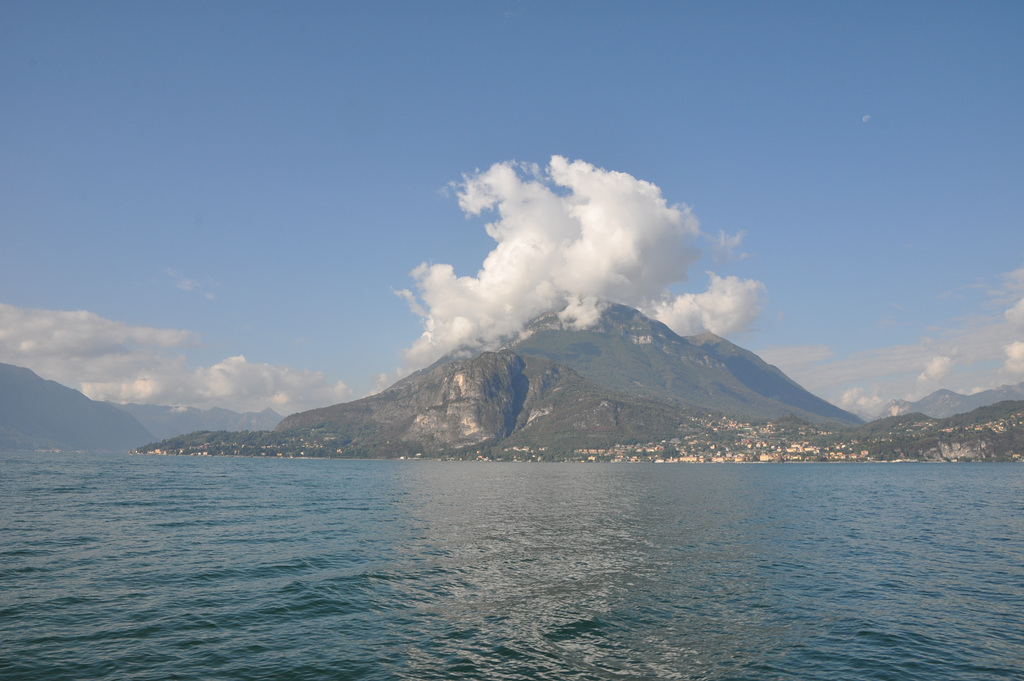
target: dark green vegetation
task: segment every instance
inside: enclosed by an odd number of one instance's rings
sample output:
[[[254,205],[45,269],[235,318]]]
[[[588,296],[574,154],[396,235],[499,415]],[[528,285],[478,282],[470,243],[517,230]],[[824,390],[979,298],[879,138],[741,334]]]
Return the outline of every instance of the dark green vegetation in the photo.
[[[1004,401],[942,419],[937,419],[920,414],[911,414],[874,421],[857,430],[872,457],[881,460],[956,460],[997,461],[1020,460],[1024,454],[1024,401]]]
[[[53,449],[64,450],[123,450],[152,440],[153,436],[131,416],[109,404],[93,401],[76,391],[52,381],[42,379],[31,370],[6,364],[0,364],[0,449],[15,450]]]
[[[650,399],[746,418],[773,419],[794,415],[813,423],[844,424],[850,425],[862,423],[859,418],[813,395],[752,353],[710,333],[683,338],[663,324],[649,319],[634,309],[619,305],[611,305],[596,324],[584,330],[565,329],[555,314],[544,315],[529,325],[522,339],[509,346],[521,355],[544,357],[573,369],[584,377],[613,390]]]
[[[976,462],[1021,461],[1024,456],[1024,400],[1001,403],[945,419],[933,419],[917,413],[859,426],[832,429],[787,416],[776,421],[741,421],[722,415],[677,411],[669,421],[661,410],[646,412],[636,403],[623,412],[623,403],[583,404],[580,413],[587,419],[611,414],[618,408],[618,417],[649,419],[653,433],[664,427],[672,432],[668,438],[624,437],[624,432],[605,421],[602,430],[567,430],[560,427],[527,430],[500,441],[486,441],[478,445],[419,451],[399,441],[376,448],[343,445],[347,435],[326,425],[272,432],[202,432],[185,435],[139,449],[142,453],[245,456],[373,457],[484,458],[493,460],[666,461],[782,462],[879,461],[959,461]]]

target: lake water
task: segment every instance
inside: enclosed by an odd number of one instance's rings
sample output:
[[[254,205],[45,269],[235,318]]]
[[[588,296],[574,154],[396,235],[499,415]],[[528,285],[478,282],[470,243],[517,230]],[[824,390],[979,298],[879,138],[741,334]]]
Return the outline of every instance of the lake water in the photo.
[[[1024,678],[1024,464],[579,465],[189,458],[0,453],[0,679],[107,679],[1016,679]]]

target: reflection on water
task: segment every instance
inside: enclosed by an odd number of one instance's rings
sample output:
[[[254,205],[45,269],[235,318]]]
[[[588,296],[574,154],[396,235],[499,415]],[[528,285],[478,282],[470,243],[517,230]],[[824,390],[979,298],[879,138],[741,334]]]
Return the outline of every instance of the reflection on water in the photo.
[[[713,488],[689,476],[663,475],[673,471],[651,468],[626,471],[614,466],[493,466],[481,476],[480,466],[426,466],[412,488],[432,493],[412,495],[411,503],[422,526],[408,553],[417,561],[428,555],[431,568],[452,576],[440,598],[430,598],[420,612],[435,621],[439,632],[476,644],[474,650],[462,650],[463,662],[481,670],[505,658],[510,672],[535,664],[537,673],[557,662],[561,673],[625,673],[665,678],[679,675],[682,669],[718,664],[734,655],[719,644],[742,626],[763,638],[776,637],[775,628],[755,612],[762,598],[756,560],[765,550],[757,536],[744,536],[736,529],[758,514],[759,491],[741,476],[718,478]],[[430,675],[435,656],[428,654],[414,675]],[[722,507],[713,501],[724,494],[734,501]]]
[[[1011,465],[591,465],[85,457],[0,454],[0,674],[3,678],[220,679],[650,679],[1016,678],[1024,645],[1024,467]]]

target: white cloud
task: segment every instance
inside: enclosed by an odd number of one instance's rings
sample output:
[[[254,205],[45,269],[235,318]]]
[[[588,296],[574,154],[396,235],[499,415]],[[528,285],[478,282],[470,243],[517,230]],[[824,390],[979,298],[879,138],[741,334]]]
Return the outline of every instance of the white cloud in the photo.
[[[696,294],[685,293],[671,298],[667,298],[644,310],[649,314],[682,335],[692,335],[707,331],[723,336],[745,329],[753,323],[760,311],[760,297],[764,290],[763,283],[751,280],[742,280],[734,276],[720,277],[709,271],[711,282],[707,292]]]
[[[953,365],[953,361],[951,357],[945,356],[935,356],[927,364],[924,370],[919,376],[919,381],[937,381],[948,376],[952,369]]]
[[[281,366],[249,363],[243,356],[229,357],[209,367],[192,368],[183,352],[199,347],[197,335],[190,331],[127,325],[87,311],[61,311],[20,308],[0,303],[0,361],[31,369],[44,378],[78,389],[91,398],[99,400],[192,406],[200,408],[219,407],[242,411],[258,411],[270,407],[282,414],[335,403],[351,398],[350,390],[341,382],[329,383],[321,373]]]
[[[578,326],[591,322],[605,301],[623,303],[685,323],[686,333],[709,330],[719,333],[735,332],[752,322],[757,313],[757,297],[764,287],[758,282],[712,276],[711,288],[704,294],[669,295],[668,286],[687,281],[688,271],[701,254],[693,244],[700,234],[698,223],[684,204],[668,205],[657,186],[631,176],[554,156],[547,168],[506,162],[465,177],[456,188],[460,208],[470,217],[493,211],[497,217],[484,228],[497,243],[475,276],[457,276],[452,265],[423,263],[412,272],[416,293],[406,290],[398,292],[423,319],[424,333],[406,353],[411,365],[422,366],[459,347],[482,349],[518,332],[528,320],[546,311],[561,311]]]
[[[81,365],[83,369],[94,375],[100,368],[91,364],[106,357],[136,358],[155,349],[195,346],[199,341],[191,331],[134,326],[107,319],[89,311],[62,311],[26,309],[0,303],[0,357],[6,362],[16,364],[29,360],[58,368],[70,363]]]
[[[884,402],[882,398],[876,395],[868,395],[863,388],[858,387],[845,390],[837,402],[837,405],[848,411],[863,415],[876,415],[882,407]]]
[[[227,358],[211,366],[176,372],[160,371],[167,367],[153,366],[154,370],[138,374],[130,380],[84,382],[82,392],[93,399],[123,403],[182,404],[203,408],[228,405],[238,411],[260,411],[268,407],[284,415],[310,408],[338,403],[352,397],[349,389],[341,382],[329,384],[321,373],[296,369],[290,367],[248,362],[243,355]]]
[[[1024,326],[1024,297],[1004,313],[1005,318],[1012,324],[1016,326]]]
[[[866,123],[870,120],[871,116],[869,115],[865,115],[863,116],[862,117],[862,123]]]
[[[572,298],[567,302],[567,306],[559,314],[559,319],[565,327],[577,329],[588,329],[598,322],[602,313],[607,306],[594,296],[583,298],[577,296]]]
[[[1024,373],[1024,342],[1019,341],[1015,341],[1006,346],[1005,351],[1006,355],[1006,359],[1004,367],[1009,373],[1018,374]]]

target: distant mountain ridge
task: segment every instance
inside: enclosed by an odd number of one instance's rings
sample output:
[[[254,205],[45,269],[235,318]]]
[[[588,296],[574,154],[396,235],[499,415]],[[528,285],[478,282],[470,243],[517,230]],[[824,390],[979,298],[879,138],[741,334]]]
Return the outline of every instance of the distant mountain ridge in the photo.
[[[40,377],[29,369],[0,363],[0,449],[104,450],[109,451],[124,450],[153,441],[153,435],[130,415],[106,403],[93,401],[78,391]]]
[[[877,418],[879,419],[913,413],[921,413],[934,418],[945,418],[968,412],[1003,401],[1024,400],[1024,382],[1014,385],[1004,385],[994,389],[983,391],[970,395],[966,395],[945,389],[940,389],[917,401],[893,400],[887,404]]]
[[[241,413],[226,409],[214,408],[202,410],[191,407],[179,407],[139,404],[112,404],[118,409],[130,414],[158,439],[164,439],[186,433],[201,431],[242,431],[273,430],[283,417],[272,409],[268,408],[261,412],[247,412]]]
[[[80,450],[125,451],[144,444],[186,433],[204,430],[240,431],[247,430],[272,430],[283,418],[272,410],[242,413],[217,408],[201,410],[195,408],[132,404],[122,405],[91,400],[78,391],[40,377],[29,369],[0,363],[0,449],[19,450]]]

